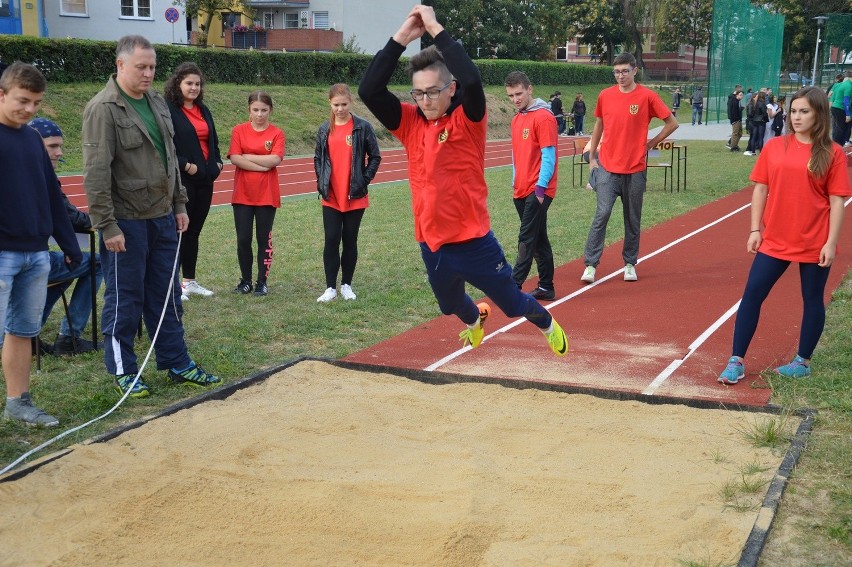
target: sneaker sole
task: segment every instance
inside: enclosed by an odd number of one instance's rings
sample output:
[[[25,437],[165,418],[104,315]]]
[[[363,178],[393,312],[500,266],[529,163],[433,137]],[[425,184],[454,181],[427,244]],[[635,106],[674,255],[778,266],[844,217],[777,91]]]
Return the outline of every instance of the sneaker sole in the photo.
[[[128,395],[128,397],[135,398],[142,398],[150,396],[150,390],[144,390],[137,393],[132,393]],[[125,392],[122,388],[118,386],[114,386],[114,388],[119,394],[119,395],[123,396]]]
[[[35,428],[40,427],[55,427],[59,425],[59,421],[57,420],[53,422],[47,423],[37,423],[31,422],[8,415],[4,412],[3,416],[3,420],[7,421],[14,422],[31,427]]]
[[[186,379],[180,376],[176,377],[170,374],[169,375],[169,381],[174,384],[179,385],[187,385],[200,388],[206,388],[212,386],[221,384],[221,379],[214,382],[201,383]]]

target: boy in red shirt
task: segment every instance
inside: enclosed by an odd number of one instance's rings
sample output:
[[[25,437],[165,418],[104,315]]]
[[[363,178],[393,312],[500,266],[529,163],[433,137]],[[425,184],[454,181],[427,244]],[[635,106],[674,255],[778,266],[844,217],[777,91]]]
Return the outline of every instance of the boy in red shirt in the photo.
[[[678,121],[656,93],[635,82],[636,62],[632,54],[624,52],[615,58],[613,71],[617,85],[601,91],[595,110],[596,121],[590,143],[590,182],[597,194],[596,212],[590,228],[584,252],[585,270],[581,278],[582,282],[593,283],[595,279],[595,269],[602,255],[607,225],[617,196],[622,199],[624,215],[625,237],[623,247],[624,281],[637,281],[635,266],[638,260],[642,208],[647,176],[646,153],[678,128]],[[665,123],[659,134],[650,140],[647,137],[649,123],[653,117],[663,119]],[[606,141],[600,141],[606,131]]]
[[[532,294],[536,299],[555,300],[555,291],[553,281],[554,267],[553,254],[547,233],[547,211],[556,193],[557,175],[557,123],[548,103],[540,99],[533,99],[533,88],[527,75],[519,70],[509,73],[505,81],[506,92],[517,111],[511,122],[513,173],[513,199],[521,222],[518,240],[518,253],[512,277],[520,289],[527,277],[535,258],[539,277],[539,284]]]
[[[455,42],[438,22],[432,7],[415,5],[400,28],[371,62],[359,87],[359,96],[388,130],[402,142],[407,152],[415,231],[432,288],[442,312],[458,316],[468,326],[458,335],[466,347],[477,348],[484,338],[483,322],[489,311],[488,304],[476,305],[465,292],[465,283],[470,283],[483,291],[510,317],[524,316],[543,331],[552,350],[560,357],[568,352],[568,343],[562,328],[533,297],[520,291],[512,278],[512,271],[490,227],[484,171],[484,156],[487,124],[485,97],[479,73],[459,43]],[[416,104],[402,103],[386,88],[406,45],[428,33],[434,38],[434,45],[411,58],[409,66],[413,88],[410,92]]]

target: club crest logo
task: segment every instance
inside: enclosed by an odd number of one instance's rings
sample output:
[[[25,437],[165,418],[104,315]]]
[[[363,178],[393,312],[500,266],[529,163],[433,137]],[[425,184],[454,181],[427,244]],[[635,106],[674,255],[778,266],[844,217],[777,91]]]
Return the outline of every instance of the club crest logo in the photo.
[[[525,140],[529,138],[530,131],[529,128],[524,128],[522,132],[522,138]]]
[[[347,135],[345,139],[346,145],[350,147],[352,146],[352,135],[350,134],[351,135]]]
[[[637,104],[631,104],[629,108],[629,111],[631,115],[635,115],[638,113],[639,109],[639,105]]]
[[[438,139],[438,143],[441,144],[447,141],[449,137],[449,134],[446,128],[439,134]]]
[[[264,146],[266,150],[267,151],[271,151],[273,146],[273,142],[271,141],[265,141]]]

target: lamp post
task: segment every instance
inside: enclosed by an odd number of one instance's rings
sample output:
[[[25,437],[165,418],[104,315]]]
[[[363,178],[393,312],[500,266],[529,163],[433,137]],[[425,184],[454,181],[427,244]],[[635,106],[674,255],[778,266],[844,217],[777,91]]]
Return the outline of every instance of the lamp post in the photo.
[[[816,86],[816,76],[819,52],[820,38],[820,34],[821,30],[825,23],[828,18],[825,16],[818,16],[814,18],[817,22],[817,37],[814,58],[812,75],[811,82],[811,86]]]

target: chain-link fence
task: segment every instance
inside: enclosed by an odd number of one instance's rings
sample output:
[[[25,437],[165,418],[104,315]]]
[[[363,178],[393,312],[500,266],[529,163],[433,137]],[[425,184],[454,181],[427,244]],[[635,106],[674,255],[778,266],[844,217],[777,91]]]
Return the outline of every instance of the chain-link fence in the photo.
[[[748,0],[716,0],[714,4],[713,21],[709,54],[709,75],[705,113],[705,120],[710,121],[727,121],[727,98],[737,84],[742,85],[744,91],[751,87],[755,92],[764,87],[771,88],[776,94],[779,90],[779,81],[784,25],[784,17],[755,6]]]

